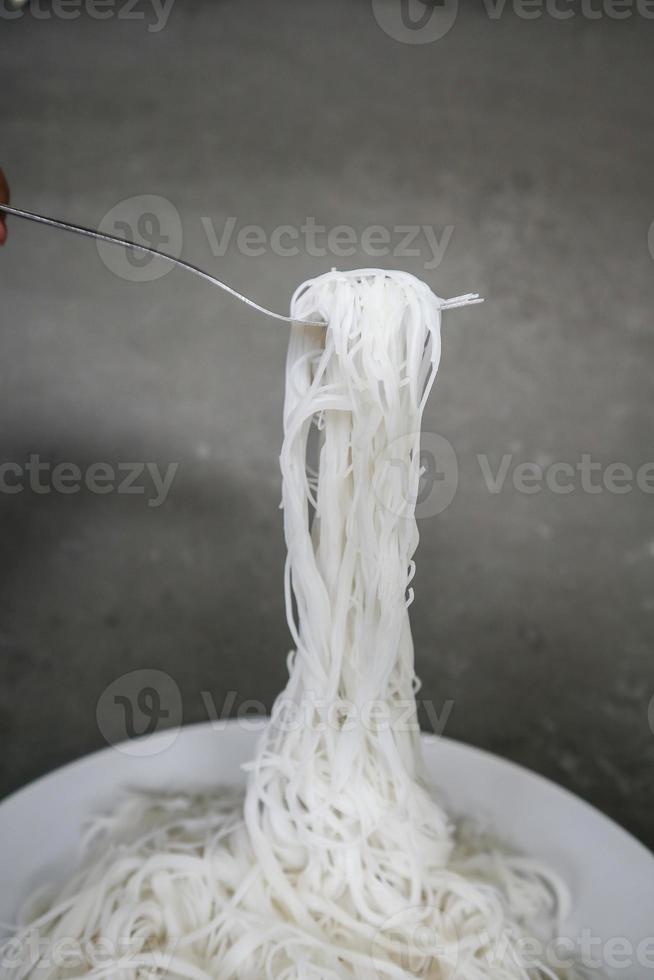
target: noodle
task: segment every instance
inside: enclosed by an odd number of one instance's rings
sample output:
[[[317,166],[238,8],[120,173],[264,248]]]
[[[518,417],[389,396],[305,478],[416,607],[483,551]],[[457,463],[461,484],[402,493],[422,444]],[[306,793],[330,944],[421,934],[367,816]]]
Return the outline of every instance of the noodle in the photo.
[[[407,978],[519,980],[576,975],[521,954],[524,939],[552,936],[566,910],[566,889],[557,878],[538,865],[459,835],[425,783],[415,703],[417,683],[408,613],[418,534],[414,511],[420,477],[419,450],[421,418],[440,360],[440,310],[477,300],[470,295],[445,303],[411,275],[366,270],[352,273],[332,272],[302,285],[293,298],[290,312],[298,319],[325,319],[328,329],[293,325],[288,350],[281,471],[287,559],[285,577],[287,617],[295,648],[289,659],[289,677],[249,770],[245,800],[224,792],[191,796],[128,794],[113,815],[98,821],[87,844],[83,867],[62,891],[32,906],[14,945],[23,958],[0,973],[9,979],[117,976],[123,980],[157,976],[195,980],[314,980]],[[26,954],[30,931],[46,941],[37,959]],[[67,939],[70,960],[54,963],[53,950]]]

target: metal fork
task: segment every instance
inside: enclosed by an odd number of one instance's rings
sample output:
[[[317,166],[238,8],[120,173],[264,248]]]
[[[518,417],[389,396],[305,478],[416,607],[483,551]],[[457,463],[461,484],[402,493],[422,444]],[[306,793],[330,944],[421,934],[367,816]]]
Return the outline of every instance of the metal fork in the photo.
[[[0,210],[17,217],[78,234],[108,243],[166,259],[173,264],[194,274],[220,288],[257,311],[272,318],[288,323],[301,323],[313,326],[327,326],[323,321],[299,321],[287,316],[279,314],[264,307],[227,284],[193,264],[149,246],[83,226],[0,203]]]

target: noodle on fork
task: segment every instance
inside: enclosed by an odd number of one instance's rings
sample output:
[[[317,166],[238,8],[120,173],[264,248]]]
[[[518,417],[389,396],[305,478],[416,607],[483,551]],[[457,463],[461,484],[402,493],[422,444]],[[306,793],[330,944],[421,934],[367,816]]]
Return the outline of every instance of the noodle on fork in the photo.
[[[217,789],[205,794],[127,794],[114,814],[97,820],[80,870],[63,889],[33,902],[13,943],[26,944],[31,929],[43,939],[42,954],[0,973],[9,979],[113,976],[125,980],[157,976],[193,980],[411,980],[535,980],[574,977],[576,973],[524,955],[525,941],[553,937],[568,909],[566,886],[547,868],[458,831],[425,779],[415,701],[418,685],[409,617],[418,533],[415,511],[420,481],[420,433],[423,411],[439,366],[441,311],[478,300],[474,294],[443,302],[423,283],[403,272],[330,272],[301,286],[292,298],[291,315],[297,321],[325,321],[326,329],[297,322],[291,329],[287,361],[283,443],[280,460],[287,559],[285,573],[286,612],[293,643],[286,689],[280,694],[249,770],[245,798]],[[78,959],[63,967],[53,963],[52,949],[69,939]],[[100,956],[101,940],[110,953]]]

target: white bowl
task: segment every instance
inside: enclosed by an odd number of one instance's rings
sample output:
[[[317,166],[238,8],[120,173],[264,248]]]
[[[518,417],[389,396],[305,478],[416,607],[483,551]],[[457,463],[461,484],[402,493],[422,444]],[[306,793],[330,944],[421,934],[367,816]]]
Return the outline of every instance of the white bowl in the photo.
[[[573,911],[565,932],[578,945],[589,942],[593,956],[602,957],[604,975],[643,980],[654,980],[654,856],[626,832],[589,805],[544,778],[486,752],[442,738],[424,736],[426,766],[441,797],[453,813],[465,814],[479,820],[514,847],[549,864],[566,879],[572,892]],[[110,806],[121,786],[168,789],[244,783],[241,764],[253,757],[258,733],[236,722],[190,726],[98,752],[62,768],[29,785],[0,804],[0,839],[3,851],[0,885],[0,922],[12,922],[21,903],[42,881],[66,877],[75,863],[81,827],[90,815]]]

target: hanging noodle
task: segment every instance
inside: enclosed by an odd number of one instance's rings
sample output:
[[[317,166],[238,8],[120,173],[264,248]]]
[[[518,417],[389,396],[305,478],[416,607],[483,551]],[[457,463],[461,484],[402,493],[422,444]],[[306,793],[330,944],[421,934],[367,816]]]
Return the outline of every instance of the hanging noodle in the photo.
[[[328,329],[294,325],[288,351],[281,461],[285,536],[288,550],[285,578],[287,616],[294,643],[286,690],[280,695],[248,776],[245,800],[223,793],[192,796],[129,794],[113,815],[98,821],[87,843],[83,867],[63,890],[30,907],[29,921],[13,939],[11,964],[1,974],[8,978],[116,977],[125,980],[157,976],[193,980],[408,980],[413,977],[466,980],[529,980],[576,975],[522,955],[525,938],[552,936],[566,910],[565,886],[534,862],[504,854],[491,846],[462,842],[425,782],[415,705],[416,680],[408,610],[418,535],[414,511],[420,477],[419,446],[422,413],[439,364],[441,309],[476,301],[472,294],[445,303],[411,275],[373,271],[331,273],[302,285],[293,298],[290,312],[299,319],[325,319]],[[35,958],[30,933],[44,941]],[[69,958],[53,956],[66,939]]]

